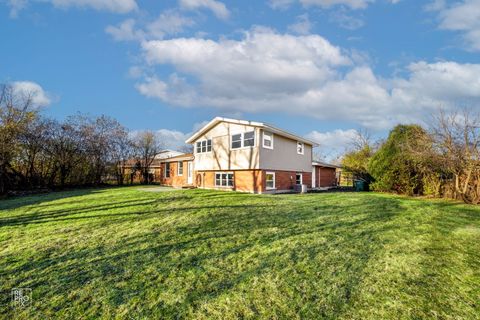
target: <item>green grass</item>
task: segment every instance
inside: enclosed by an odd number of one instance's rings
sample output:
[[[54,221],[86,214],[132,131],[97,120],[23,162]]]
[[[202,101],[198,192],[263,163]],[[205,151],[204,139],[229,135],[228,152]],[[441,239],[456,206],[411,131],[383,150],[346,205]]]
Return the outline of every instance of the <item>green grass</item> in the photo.
[[[34,319],[87,319],[108,318],[153,319],[176,318],[208,319],[255,318],[280,319],[320,318],[331,319],[480,319],[480,208],[445,201],[415,199],[375,193],[333,193],[297,195],[257,195],[199,190],[163,192],[146,192],[137,187],[63,192],[0,201],[0,317]],[[27,287],[33,289],[33,304],[27,309],[14,309],[10,302],[10,289],[16,287]]]

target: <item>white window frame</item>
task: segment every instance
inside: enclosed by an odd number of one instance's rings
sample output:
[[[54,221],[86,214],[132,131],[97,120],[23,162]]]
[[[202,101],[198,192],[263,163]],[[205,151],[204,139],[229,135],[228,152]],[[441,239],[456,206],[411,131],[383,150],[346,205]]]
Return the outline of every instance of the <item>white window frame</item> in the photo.
[[[256,147],[257,143],[257,139],[255,130],[251,130],[251,131],[240,132],[238,133],[234,133],[230,135],[230,149],[232,150],[236,150],[248,148],[252,148]],[[254,144],[251,146],[245,146],[245,133],[250,133],[253,132],[253,136]],[[240,143],[241,143],[240,147],[234,148],[232,147],[233,141],[233,136],[236,135],[240,135]]]
[[[302,185],[303,183],[303,173],[296,173],[296,177],[295,181],[297,185],[298,185]],[[300,175],[300,183],[298,184],[297,183],[297,175]]]
[[[263,148],[269,149],[273,149],[274,147],[274,134],[271,132],[269,132],[263,131],[262,144]],[[266,136],[270,138],[271,146],[269,146],[265,145],[265,138]]]
[[[235,184],[235,177],[233,172],[215,172],[214,181],[214,186],[218,188],[234,188]],[[223,173],[227,175],[227,180],[226,178],[227,183],[226,185],[222,185],[223,178],[222,177]],[[230,175],[232,176],[231,181],[232,181],[232,185],[228,185],[228,180],[229,182],[228,175]],[[220,175],[220,183],[218,186],[217,181],[217,175]]]
[[[195,142],[195,147],[194,149],[196,154],[203,153],[211,153],[213,148],[213,143],[212,139],[203,139]],[[207,151],[202,151],[203,147],[203,143],[205,143],[205,150]],[[200,144],[200,151],[198,151],[198,144]],[[210,150],[208,150],[208,147],[210,141]]]
[[[276,189],[276,177],[275,172],[266,172],[265,181],[265,186],[267,190],[272,190]],[[272,175],[273,177],[273,186],[271,187],[267,186],[267,175]]]
[[[171,171],[170,162],[165,162],[165,166],[164,175],[165,178],[170,178],[171,176]],[[167,174],[167,165],[168,167],[168,177]]]
[[[297,145],[296,146],[297,150],[297,154],[299,154],[304,155],[305,151],[305,144],[303,142],[297,141]],[[299,147],[301,144],[301,152],[299,152]]]
[[[177,166],[177,176],[183,176],[183,169],[184,171],[183,161],[178,161]],[[181,173],[180,171],[180,167],[182,168]]]

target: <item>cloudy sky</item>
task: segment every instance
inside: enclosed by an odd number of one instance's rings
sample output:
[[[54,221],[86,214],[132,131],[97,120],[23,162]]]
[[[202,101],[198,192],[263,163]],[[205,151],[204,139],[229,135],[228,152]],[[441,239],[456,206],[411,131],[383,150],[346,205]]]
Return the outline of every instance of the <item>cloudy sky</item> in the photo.
[[[215,115],[267,122],[321,142],[326,156],[345,145],[357,129],[363,128],[381,137],[396,123],[425,122],[436,110],[461,107],[480,108],[480,0],[269,0],[249,1],[191,0],[0,0],[0,36],[3,40],[0,52],[0,82],[10,83],[18,90],[36,91],[36,103],[44,106],[47,114],[60,119],[78,111],[95,115],[103,113],[114,117],[133,130],[152,129],[167,137],[172,147]]]

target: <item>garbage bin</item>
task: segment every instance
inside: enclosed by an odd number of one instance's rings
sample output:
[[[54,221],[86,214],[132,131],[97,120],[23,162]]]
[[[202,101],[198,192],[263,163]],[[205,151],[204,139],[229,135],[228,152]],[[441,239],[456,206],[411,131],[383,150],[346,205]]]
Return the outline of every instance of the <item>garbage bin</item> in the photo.
[[[361,180],[355,180],[354,183],[355,191],[367,191],[366,189],[366,185],[365,181]]]

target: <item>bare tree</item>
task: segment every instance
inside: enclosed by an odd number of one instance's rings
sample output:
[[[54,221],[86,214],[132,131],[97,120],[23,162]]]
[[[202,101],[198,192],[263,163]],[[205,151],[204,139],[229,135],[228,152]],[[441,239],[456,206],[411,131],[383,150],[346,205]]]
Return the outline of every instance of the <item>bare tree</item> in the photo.
[[[111,131],[111,152],[114,175],[115,175],[118,185],[123,185],[125,177],[127,164],[128,160],[134,156],[134,143],[130,137],[128,131],[124,127],[119,125],[120,126],[115,126],[114,130]]]
[[[454,198],[459,198],[468,203],[476,204],[480,203],[480,115],[467,110],[459,111],[450,114],[446,114],[442,109],[436,117],[434,126],[432,128],[432,133],[435,139],[436,147],[442,158],[442,162],[446,171],[452,175],[453,181]]]
[[[37,112],[33,103],[33,93],[27,92],[16,92],[12,86],[8,85],[0,85],[0,194],[6,193],[14,184],[16,180],[25,180],[24,176],[16,169],[12,162],[19,152],[19,139],[21,134],[25,132],[30,122],[34,120],[37,115]]]
[[[163,144],[155,133],[151,131],[141,131],[136,134],[134,140],[135,146],[139,160],[142,169],[143,183],[150,183],[149,174],[151,166],[157,155],[163,149]]]

